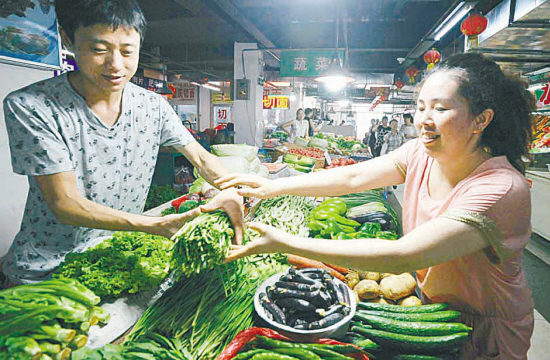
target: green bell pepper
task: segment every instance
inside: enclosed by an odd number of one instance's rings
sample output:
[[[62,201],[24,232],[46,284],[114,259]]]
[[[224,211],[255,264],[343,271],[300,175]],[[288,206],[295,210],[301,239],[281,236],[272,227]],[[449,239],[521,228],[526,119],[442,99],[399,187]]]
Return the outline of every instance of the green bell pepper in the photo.
[[[324,201],[313,211],[315,211],[323,209],[330,209],[332,213],[333,212],[337,213],[339,215],[343,215],[346,213],[347,209],[346,205],[345,205],[344,201],[341,200],[337,198],[332,198]]]
[[[344,225],[349,227],[353,227],[355,228],[360,226],[361,225],[357,221],[351,220],[337,214],[330,212],[321,210],[320,211],[316,211],[313,215],[316,220],[333,220],[337,222],[341,225]]]
[[[359,229],[359,231],[374,235],[375,234],[379,231],[382,231],[382,228],[380,223],[376,223],[366,222],[367,223],[363,223]]]
[[[352,235],[356,233],[349,233],[341,232],[337,234],[332,234],[331,238],[334,239],[339,240],[343,240],[354,239],[356,238]]]
[[[321,236],[323,236],[329,238],[333,235],[331,234],[337,234],[342,232],[346,233],[350,233],[355,232],[355,229],[351,227],[340,224],[336,221],[331,219],[329,219],[324,222],[328,226],[323,230],[321,230]]]
[[[327,225],[322,221],[321,221],[313,219],[309,221],[308,226],[310,230],[315,231],[321,231],[325,229],[326,229]]]

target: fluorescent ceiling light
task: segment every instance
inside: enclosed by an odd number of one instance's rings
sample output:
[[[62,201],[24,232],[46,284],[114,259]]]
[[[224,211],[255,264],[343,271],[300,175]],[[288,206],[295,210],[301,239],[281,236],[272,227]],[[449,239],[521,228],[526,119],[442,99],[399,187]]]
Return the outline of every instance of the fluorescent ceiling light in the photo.
[[[550,67],[547,66],[543,68],[535,71],[525,73],[524,75],[536,75],[550,71]]]
[[[295,94],[293,93],[289,96],[289,100],[291,101],[295,101],[297,99]]]
[[[215,91],[220,91],[222,90],[218,87],[208,84],[202,84],[201,86],[207,89]]]
[[[462,1],[452,12],[439,26],[434,32],[434,40],[438,41],[452,29],[475,5],[475,2],[468,2]]]
[[[342,100],[338,101],[338,104],[340,108],[344,108],[348,106],[351,103],[347,100]]]
[[[288,81],[271,81],[267,82],[267,81],[264,83],[268,83],[270,85],[277,87],[290,87],[291,85],[292,84]]]
[[[202,86],[198,83],[196,82],[190,82],[190,84],[198,86]]]
[[[546,84],[540,83],[542,84],[537,84],[529,86],[527,89],[529,91],[534,92],[534,91],[539,89],[543,87]]]

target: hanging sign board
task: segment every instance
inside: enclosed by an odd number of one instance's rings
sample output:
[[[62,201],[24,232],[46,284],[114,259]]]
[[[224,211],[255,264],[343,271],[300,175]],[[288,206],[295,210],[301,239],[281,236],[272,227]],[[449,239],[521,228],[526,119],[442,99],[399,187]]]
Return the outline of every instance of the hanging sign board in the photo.
[[[281,51],[281,60],[280,73],[281,77],[315,77],[328,68],[331,60],[335,52],[338,53],[339,58],[342,60],[342,65],[344,65],[344,58],[345,52],[341,50],[305,51],[285,50],[287,51]]]
[[[211,93],[211,100],[212,104],[232,104],[231,94],[229,93]]]
[[[214,106],[213,109],[215,118],[214,119],[214,126],[216,126],[222,123],[227,123],[232,121],[231,117],[232,115],[232,111],[231,113],[232,108],[228,106]]]
[[[263,109],[288,109],[289,107],[289,96],[277,95],[264,95],[263,98]]]

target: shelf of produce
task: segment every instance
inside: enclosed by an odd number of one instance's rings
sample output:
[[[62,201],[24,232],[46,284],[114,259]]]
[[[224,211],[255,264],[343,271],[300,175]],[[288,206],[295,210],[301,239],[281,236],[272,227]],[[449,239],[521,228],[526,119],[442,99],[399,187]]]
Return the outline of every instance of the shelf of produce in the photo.
[[[550,224],[548,220],[550,217],[550,208],[548,205],[550,202],[550,172],[534,171],[526,171],[526,176],[532,183],[531,193],[532,205],[532,223],[533,231],[548,241],[550,241]]]

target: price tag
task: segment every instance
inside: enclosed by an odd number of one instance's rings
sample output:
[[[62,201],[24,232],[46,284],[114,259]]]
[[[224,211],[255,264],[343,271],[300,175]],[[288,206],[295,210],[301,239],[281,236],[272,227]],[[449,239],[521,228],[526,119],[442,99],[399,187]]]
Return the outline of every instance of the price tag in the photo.
[[[324,154],[327,165],[331,165],[331,161],[332,161],[328,152],[328,150],[325,150]]]

